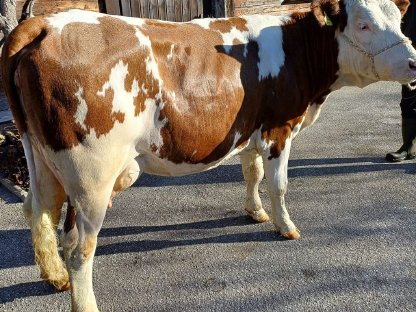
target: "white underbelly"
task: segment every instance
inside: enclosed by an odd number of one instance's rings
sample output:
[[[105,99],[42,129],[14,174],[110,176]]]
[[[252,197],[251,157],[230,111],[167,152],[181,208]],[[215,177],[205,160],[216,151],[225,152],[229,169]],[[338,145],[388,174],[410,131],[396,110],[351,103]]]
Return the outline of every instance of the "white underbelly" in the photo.
[[[189,163],[185,162],[179,163],[175,163],[167,159],[160,158],[155,154],[147,153],[149,154],[141,154],[135,158],[138,163],[141,171],[148,174],[164,176],[180,176],[187,175],[209,170],[219,166],[228,159],[241,152],[243,149],[236,148],[229,153],[223,157],[213,162],[207,163]]]

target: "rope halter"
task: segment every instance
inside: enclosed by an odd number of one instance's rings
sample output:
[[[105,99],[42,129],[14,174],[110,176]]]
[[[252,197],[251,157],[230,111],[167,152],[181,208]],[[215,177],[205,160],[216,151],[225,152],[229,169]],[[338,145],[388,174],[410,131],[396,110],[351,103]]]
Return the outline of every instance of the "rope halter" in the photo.
[[[376,56],[400,44],[411,44],[411,41],[406,37],[401,38],[400,40],[390,45],[389,45],[375,53],[371,53],[365,50],[352,41],[348,36],[343,33],[339,35],[349,44],[358,51],[362,53],[370,59],[373,73],[377,79],[377,80],[381,80],[379,75],[376,70],[375,66],[375,62],[374,60]]]

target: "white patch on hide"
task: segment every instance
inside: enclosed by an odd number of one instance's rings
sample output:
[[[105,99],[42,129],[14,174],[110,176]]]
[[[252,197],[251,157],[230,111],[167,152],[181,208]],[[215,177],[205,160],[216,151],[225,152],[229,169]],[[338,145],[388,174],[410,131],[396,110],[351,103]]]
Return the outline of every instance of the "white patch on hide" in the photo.
[[[229,54],[234,44],[234,40],[238,40],[242,44],[244,44],[244,56],[245,58],[248,52],[247,50],[248,36],[248,32],[242,32],[235,27],[232,27],[230,32],[226,33],[221,33],[221,35],[223,39],[223,47],[226,53]]]
[[[172,59],[175,45],[173,43],[171,46],[170,53],[166,56],[168,60],[171,60]]]
[[[219,19],[209,18],[206,18],[202,19],[195,19],[189,22],[192,24],[195,24],[200,26],[201,27],[205,29],[210,29],[210,25],[212,21],[218,20]]]
[[[49,24],[51,26],[56,29],[59,34],[61,33],[64,27],[70,24],[75,23],[100,24],[98,18],[105,16],[99,13],[88,11],[74,9],[64,12],[58,13],[46,18],[46,20]]]
[[[259,81],[269,76],[273,77],[277,77],[284,62],[285,58],[283,49],[282,34],[281,26],[288,22],[291,18],[289,15],[285,16],[266,16],[262,15],[260,16],[249,16],[245,17],[250,34],[250,39],[257,42],[259,49],[259,61],[258,63],[259,73],[258,77]]]
[[[133,105],[132,99],[136,97],[139,93],[140,89],[139,88],[138,81],[134,78],[131,87],[131,92],[128,92],[125,88],[125,80],[128,74],[128,64],[125,64],[120,60],[112,69],[110,73],[109,80],[105,82],[101,90],[97,92],[97,96],[105,97],[107,90],[112,89],[114,92],[114,97],[112,103],[112,112],[121,112],[127,114],[131,114],[131,107],[127,107],[128,104]]]
[[[152,145],[156,146],[158,153],[163,143],[163,139],[161,135],[161,131],[167,122],[167,119],[159,120],[161,110],[163,109],[163,105],[156,105],[156,100],[149,98],[145,100],[145,110],[140,113],[138,122],[140,125],[138,133],[141,141],[147,142],[144,147],[147,148]]]
[[[83,130],[87,131],[87,128],[85,124],[85,120],[87,115],[88,110],[88,106],[84,98],[83,99],[83,94],[84,90],[81,86],[78,91],[75,93],[75,97],[78,99],[79,103],[77,110],[74,115],[75,122],[80,125]]]
[[[150,38],[149,37],[144,35],[139,29],[137,29],[136,34],[136,36],[141,46],[147,49],[149,54],[147,58],[144,60],[146,65],[146,70],[147,74],[151,74],[154,79],[158,81],[160,91],[163,84],[160,75],[157,63],[152,50]]]

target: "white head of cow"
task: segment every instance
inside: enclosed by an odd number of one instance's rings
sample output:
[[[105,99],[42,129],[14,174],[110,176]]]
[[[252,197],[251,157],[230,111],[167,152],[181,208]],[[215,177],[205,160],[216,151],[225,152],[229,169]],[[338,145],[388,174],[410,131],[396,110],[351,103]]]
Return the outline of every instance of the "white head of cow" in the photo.
[[[416,79],[416,51],[412,46],[411,41],[403,35],[400,28],[401,22],[401,13],[406,11],[409,1],[405,0],[325,0],[320,0],[321,4],[320,8],[314,9],[319,21],[319,13],[323,16],[323,23],[329,18],[334,18],[339,28],[336,35],[339,45],[339,52],[338,59],[340,84],[353,84],[363,87],[378,80],[395,81],[406,84]]]

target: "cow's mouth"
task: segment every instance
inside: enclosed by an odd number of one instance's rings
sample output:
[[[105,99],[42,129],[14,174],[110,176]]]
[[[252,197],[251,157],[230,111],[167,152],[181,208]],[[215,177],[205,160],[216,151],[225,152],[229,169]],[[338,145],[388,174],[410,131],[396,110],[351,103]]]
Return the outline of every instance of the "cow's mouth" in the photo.
[[[409,59],[409,67],[412,71],[416,71],[416,61],[412,59]]]

